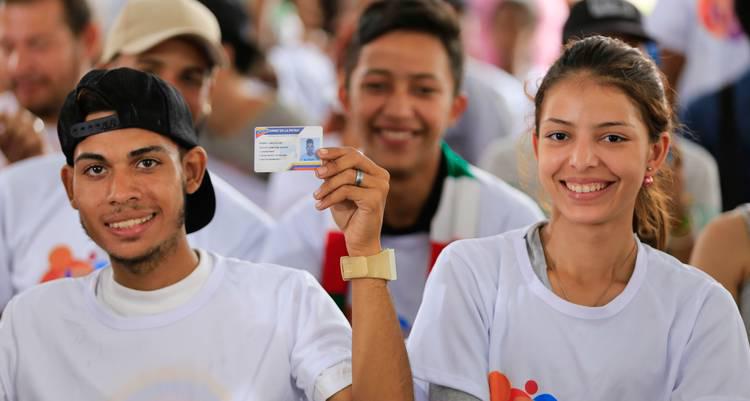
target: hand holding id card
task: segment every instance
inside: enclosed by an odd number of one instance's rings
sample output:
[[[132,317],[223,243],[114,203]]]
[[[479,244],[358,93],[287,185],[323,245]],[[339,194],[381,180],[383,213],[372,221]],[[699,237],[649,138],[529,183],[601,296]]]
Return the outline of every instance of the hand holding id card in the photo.
[[[255,127],[254,170],[258,173],[288,171],[312,170],[322,165],[321,161],[315,152],[322,146],[323,136],[322,126],[286,126],[282,127]]]

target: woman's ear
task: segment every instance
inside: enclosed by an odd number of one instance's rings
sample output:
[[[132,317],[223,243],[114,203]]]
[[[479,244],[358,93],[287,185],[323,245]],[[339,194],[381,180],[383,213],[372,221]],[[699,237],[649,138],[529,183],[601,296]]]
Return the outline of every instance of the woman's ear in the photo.
[[[671,143],[671,136],[666,132],[662,132],[656,142],[650,144],[649,148],[648,167],[650,167],[655,171],[661,168],[666,159],[670,149]]]

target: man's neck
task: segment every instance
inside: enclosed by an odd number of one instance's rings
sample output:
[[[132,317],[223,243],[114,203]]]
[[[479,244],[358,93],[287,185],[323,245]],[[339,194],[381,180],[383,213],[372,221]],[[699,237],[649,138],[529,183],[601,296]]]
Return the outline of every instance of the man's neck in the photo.
[[[436,184],[442,158],[441,151],[430,163],[418,172],[408,175],[391,177],[389,190],[384,213],[384,225],[394,229],[403,229],[416,224]]]
[[[167,287],[180,281],[192,273],[199,263],[198,255],[191,248],[185,235],[181,235],[173,246],[153,258],[137,265],[126,265],[112,260],[113,276],[116,282],[125,287],[141,291],[152,291]]]

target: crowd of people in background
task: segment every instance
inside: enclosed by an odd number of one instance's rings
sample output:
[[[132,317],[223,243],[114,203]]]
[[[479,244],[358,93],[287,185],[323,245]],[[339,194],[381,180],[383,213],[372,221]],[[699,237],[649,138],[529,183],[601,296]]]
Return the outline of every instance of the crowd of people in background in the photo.
[[[575,399],[750,400],[750,120],[744,117],[750,103],[750,2],[733,0],[0,0],[0,312],[0,401],[55,398],[153,400],[182,393],[186,399],[429,400],[571,400]],[[307,156],[324,164],[313,172],[254,172],[255,126],[323,126],[323,149]],[[398,277],[346,276],[343,259],[354,257],[387,259],[380,249],[394,249]],[[106,368],[93,368],[101,357],[113,359]],[[138,369],[156,378],[131,378]]]

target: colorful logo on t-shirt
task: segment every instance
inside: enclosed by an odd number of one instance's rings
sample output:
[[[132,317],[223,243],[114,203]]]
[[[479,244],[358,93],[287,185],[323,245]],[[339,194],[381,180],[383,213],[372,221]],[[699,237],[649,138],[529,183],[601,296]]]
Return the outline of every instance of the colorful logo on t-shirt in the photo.
[[[743,31],[734,13],[734,5],[733,0],[697,0],[698,19],[707,31],[717,38],[734,40],[742,37]]]
[[[539,386],[537,382],[533,380],[529,380],[525,383],[524,390],[512,387],[510,380],[502,373],[497,371],[491,371],[488,377],[490,392],[490,401],[558,401],[553,395],[545,393],[536,395],[539,390]]]
[[[91,252],[87,259],[78,259],[74,257],[71,249],[68,246],[60,245],[53,248],[48,255],[49,267],[40,282],[45,282],[66,277],[78,277],[86,275],[96,269],[102,268],[107,265],[107,260],[97,260],[95,252]]]

